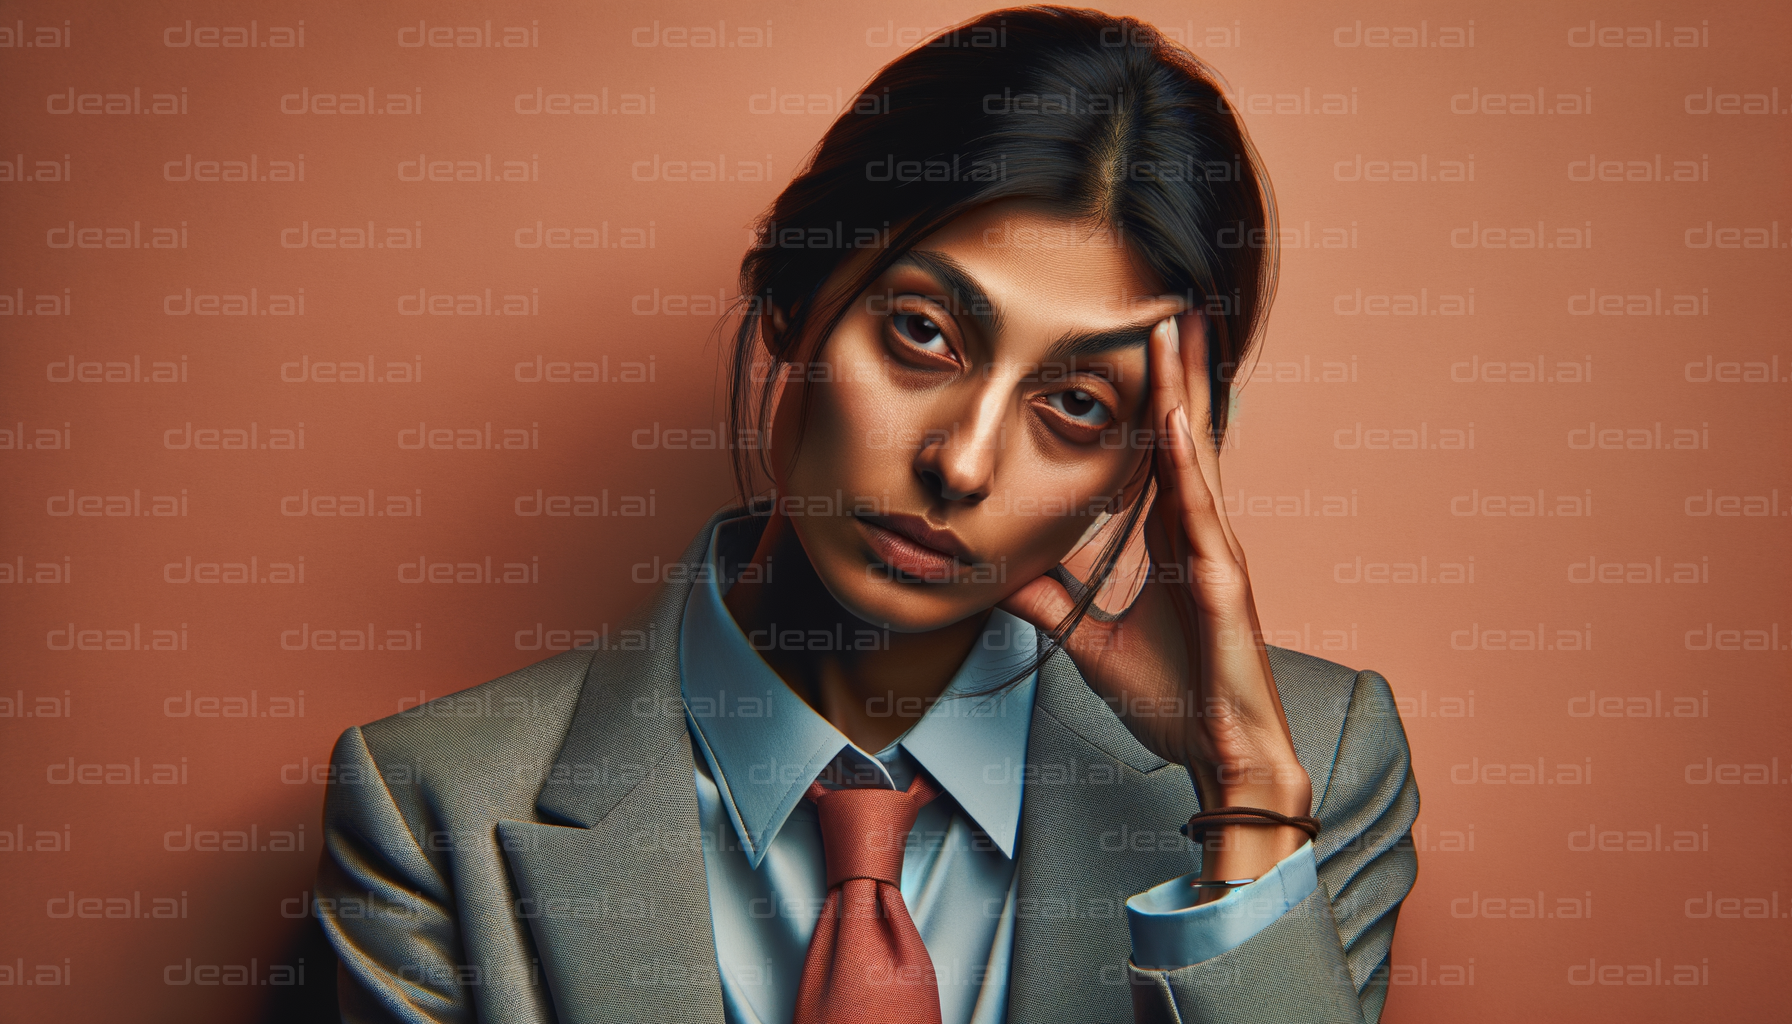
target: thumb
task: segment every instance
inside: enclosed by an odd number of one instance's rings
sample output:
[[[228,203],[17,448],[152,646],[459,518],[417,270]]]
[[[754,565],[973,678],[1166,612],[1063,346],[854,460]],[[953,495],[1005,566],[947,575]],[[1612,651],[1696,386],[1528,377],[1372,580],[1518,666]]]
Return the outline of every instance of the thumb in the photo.
[[[1051,633],[1074,609],[1074,602],[1067,591],[1061,584],[1047,576],[1040,576],[997,605],[1002,610],[1027,622],[1043,633]]]

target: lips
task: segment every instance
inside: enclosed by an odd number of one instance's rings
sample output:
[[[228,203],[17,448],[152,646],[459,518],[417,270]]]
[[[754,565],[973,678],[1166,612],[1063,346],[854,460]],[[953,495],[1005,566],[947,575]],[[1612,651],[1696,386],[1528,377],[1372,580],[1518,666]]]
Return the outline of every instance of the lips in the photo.
[[[959,569],[974,562],[974,558],[965,544],[951,531],[931,527],[921,517],[899,514],[875,517],[854,517],[873,550],[882,562],[901,573],[929,581],[942,582],[956,579]]]

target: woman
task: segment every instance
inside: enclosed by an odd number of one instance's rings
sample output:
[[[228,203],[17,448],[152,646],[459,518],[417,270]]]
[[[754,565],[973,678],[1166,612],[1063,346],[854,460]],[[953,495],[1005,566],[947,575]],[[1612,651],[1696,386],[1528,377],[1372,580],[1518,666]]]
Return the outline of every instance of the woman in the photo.
[[[1385,680],[1262,643],[1243,553],[1223,511],[1217,451],[1229,406],[1219,367],[1240,364],[1268,311],[1274,252],[1215,244],[1220,237],[1274,237],[1272,201],[1248,140],[1204,66],[1145,24],[1082,10],[1031,8],[993,12],[902,57],[878,74],[767,213],[741,271],[744,306],[732,365],[741,507],[719,512],[697,536],[626,649],[574,650],[462,694],[345,733],[336,750],[317,906],[342,962],[341,1001],[348,1020],[1032,1021],[1037,1020],[1376,1021],[1396,913],[1417,872],[1408,832],[1418,808],[1406,743]]]

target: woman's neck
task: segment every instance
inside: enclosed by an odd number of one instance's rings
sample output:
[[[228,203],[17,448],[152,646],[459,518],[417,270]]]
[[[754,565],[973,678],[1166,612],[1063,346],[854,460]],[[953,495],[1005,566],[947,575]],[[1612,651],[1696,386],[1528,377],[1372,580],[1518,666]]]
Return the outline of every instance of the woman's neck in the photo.
[[[773,642],[759,653],[784,682],[812,708],[861,748],[876,753],[911,727],[952,680],[984,628],[989,612],[925,633],[897,633],[858,617],[839,604],[816,574],[789,519],[776,512],[770,517],[752,560],[761,571],[745,574],[722,598],[743,633],[768,635]],[[869,630],[878,637],[869,649],[856,649]],[[824,649],[811,649],[811,637],[843,638],[813,645]],[[795,631],[791,644],[780,640]]]

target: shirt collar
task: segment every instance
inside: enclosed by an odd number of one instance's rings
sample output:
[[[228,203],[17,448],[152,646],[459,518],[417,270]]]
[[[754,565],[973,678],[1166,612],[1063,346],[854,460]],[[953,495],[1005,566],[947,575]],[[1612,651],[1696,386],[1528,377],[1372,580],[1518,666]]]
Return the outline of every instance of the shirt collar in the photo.
[[[813,781],[844,748],[860,749],[817,713],[768,666],[721,600],[735,573],[748,566],[761,523],[751,516],[718,523],[688,598],[680,630],[681,691],[693,733],[752,866],[756,869],[782,826]],[[925,769],[1004,853],[1012,858],[1019,826],[1025,758],[1037,673],[998,696],[939,700],[895,743]],[[1011,675],[1036,653],[1036,633],[1030,625],[998,609],[945,692],[951,694],[986,688]],[[884,631],[869,627],[813,642],[883,643]],[[770,634],[755,635],[760,649],[771,645]]]

